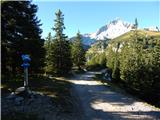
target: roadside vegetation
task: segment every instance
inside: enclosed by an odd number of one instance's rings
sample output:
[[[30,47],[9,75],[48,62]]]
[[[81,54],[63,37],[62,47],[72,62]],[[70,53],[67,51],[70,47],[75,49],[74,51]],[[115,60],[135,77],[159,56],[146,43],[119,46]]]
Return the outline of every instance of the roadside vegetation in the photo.
[[[108,47],[105,48],[103,53],[101,53],[102,57],[100,57],[98,53],[93,56],[88,62],[87,64],[92,66],[98,64],[93,60],[101,61],[98,59],[104,58],[105,55],[105,66],[111,74],[110,76],[112,77],[112,82],[113,82],[129,92],[137,96],[146,101],[159,107],[160,107],[160,102],[159,104],[160,98],[160,73],[160,38],[160,33],[158,32],[151,32],[142,30],[138,30],[134,30],[129,32],[119,37],[114,39],[109,42]],[[104,62],[103,64],[100,65],[104,65]]]

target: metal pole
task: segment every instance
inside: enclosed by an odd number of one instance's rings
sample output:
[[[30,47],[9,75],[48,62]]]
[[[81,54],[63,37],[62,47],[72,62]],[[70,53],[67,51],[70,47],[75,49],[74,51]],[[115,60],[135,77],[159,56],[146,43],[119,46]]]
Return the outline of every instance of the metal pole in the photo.
[[[24,68],[24,86],[26,90],[26,68]]]
[[[24,86],[26,91],[28,91],[28,68],[25,68],[24,71]]]
[[[28,90],[28,68],[26,68],[26,82],[27,92]]]

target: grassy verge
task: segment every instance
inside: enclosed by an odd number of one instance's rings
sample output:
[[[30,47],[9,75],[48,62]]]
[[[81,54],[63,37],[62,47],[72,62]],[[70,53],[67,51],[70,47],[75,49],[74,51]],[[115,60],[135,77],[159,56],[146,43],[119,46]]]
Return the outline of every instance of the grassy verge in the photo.
[[[71,101],[72,98],[70,92],[71,84],[68,82],[64,80],[53,78],[52,79],[47,77],[41,76],[30,76],[29,79],[29,87],[31,91],[35,91],[38,92],[43,93],[43,94],[51,97],[54,103],[58,107],[64,108],[62,109],[64,110],[59,112],[67,112],[72,109],[73,106]],[[23,86],[23,79],[19,78],[15,78],[12,80],[8,81],[4,81],[2,80],[1,88],[2,98],[4,95],[4,97],[14,91],[15,91],[16,88]],[[10,117],[6,116],[2,116],[2,119],[9,120],[11,120],[11,119],[16,120],[32,120],[32,119],[36,120],[36,116],[34,115],[25,115],[22,113],[15,113],[14,117],[15,116],[16,116],[15,119],[13,117],[10,119]],[[34,117],[31,117],[32,116]]]

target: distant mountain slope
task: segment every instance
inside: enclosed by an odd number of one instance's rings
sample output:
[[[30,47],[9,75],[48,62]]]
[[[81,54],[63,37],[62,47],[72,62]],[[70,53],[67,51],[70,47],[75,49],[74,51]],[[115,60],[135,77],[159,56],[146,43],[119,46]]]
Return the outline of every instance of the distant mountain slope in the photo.
[[[141,37],[147,37],[145,38],[149,37],[147,38],[152,37],[155,39],[159,39],[160,41],[160,32],[152,31],[142,30],[138,30],[138,35]],[[131,31],[124,34],[116,38],[109,42],[112,43],[117,42],[121,42],[129,40],[131,36],[133,33],[132,29]]]
[[[116,19],[112,21],[98,29],[97,31],[93,33],[83,34],[82,36],[83,44],[89,46],[90,46],[96,42],[97,40],[101,40],[112,39],[117,37],[125,33],[130,31],[131,29],[132,31],[133,24],[129,23],[126,22],[121,20],[122,19]],[[74,40],[75,37],[72,37],[71,40]]]

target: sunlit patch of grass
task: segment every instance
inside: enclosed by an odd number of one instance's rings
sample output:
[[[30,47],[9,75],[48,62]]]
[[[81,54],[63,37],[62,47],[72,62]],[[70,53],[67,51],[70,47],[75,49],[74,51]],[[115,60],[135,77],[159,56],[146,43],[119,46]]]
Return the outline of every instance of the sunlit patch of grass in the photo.
[[[141,30],[137,30],[139,37],[146,37],[147,34],[149,38],[150,37],[152,36],[154,39],[159,39],[160,37],[160,32],[152,31]],[[115,38],[111,41],[109,42],[111,43],[118,42],[122,42],[127,41],[131,39],[131,35],[133,34],[133,31],[130,31],[120,36]]]

